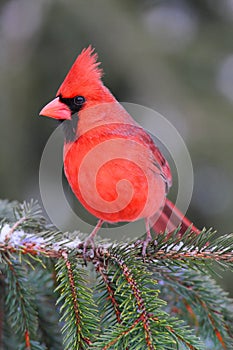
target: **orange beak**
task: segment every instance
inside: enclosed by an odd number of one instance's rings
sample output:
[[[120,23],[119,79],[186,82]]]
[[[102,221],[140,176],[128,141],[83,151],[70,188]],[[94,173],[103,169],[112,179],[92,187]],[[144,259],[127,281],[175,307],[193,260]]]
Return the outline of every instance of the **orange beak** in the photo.
[[[71,120],[71,112],[68,106],[60,101],[58,96],[56,98],[43,107],[39,114],[40,116],[44,116],[60,120]]]

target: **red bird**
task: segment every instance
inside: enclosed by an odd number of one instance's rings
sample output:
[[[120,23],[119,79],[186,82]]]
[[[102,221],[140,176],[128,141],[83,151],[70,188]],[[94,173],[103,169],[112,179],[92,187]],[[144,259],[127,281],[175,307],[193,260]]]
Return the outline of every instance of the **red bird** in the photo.
[[[192,225],[192,231],[197,234],[201,232],[165,197],[172,183],[170,167],[149,134],[139,126],[103,84],[101,79],[102,72],[97,61],[97,55],[90,46],[81,52],[64,80],[57,93],[56,98],[49,103],[41,110],[40,115],[51,117],[63,121],[65,140],[64,145],[64,170],[68,181],[75,195],[86,209],[99,219],[98,224],[85,242],[85,250],[90,243],[94,247],[93,238],[104,221],[111,223],[127,221],[129,222],[144,218],[147,235],[143,245],[142,252],[145,256],[147,246],[151,239],[150,227],[152,218],[157,214],[157,221],[152,224],[154,230],[158,232],[166,230],[170,233],[181,223],[181,234]],[[172,213],[172,222],[170,219]]]

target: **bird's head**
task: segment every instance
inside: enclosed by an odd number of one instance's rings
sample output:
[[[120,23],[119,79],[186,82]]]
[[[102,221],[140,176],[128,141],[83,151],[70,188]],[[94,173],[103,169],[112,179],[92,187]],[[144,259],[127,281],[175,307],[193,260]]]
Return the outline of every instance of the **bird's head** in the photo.
[[[98,57],[93,48],[90,46],[83,50],[74,63],[57,92],[56,98],[50,102],[40,111],[40,115],[49,117],[60,120],[71,120],[73,114],[92,106],[102,103],[113,102],[114,98],[107,88],[103,84],[101,80],[102,75],[102,71],[99,67],[100,62],[96,62]]]

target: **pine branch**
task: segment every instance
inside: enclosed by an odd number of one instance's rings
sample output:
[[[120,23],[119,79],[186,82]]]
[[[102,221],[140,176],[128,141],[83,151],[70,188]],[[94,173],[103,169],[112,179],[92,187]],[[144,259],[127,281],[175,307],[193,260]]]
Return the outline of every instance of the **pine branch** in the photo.
[[[148,350],[154,349],[152,336],[150,328],[150,318],[149,313],[146,308],[145,302],[143,296],[143,291],[140,290],[140,285],[138,285],[136,276],[139,270],[133,272],[134,268],[130,270],[127,263],[131,262],[128,257],[124,259],[124,254],[125,252],[122,248],[120,256],[118,251],[116,252],[112,251],[109,255],[109,260],[117,264],[123,274],[125,280],[130,288],[133,295],[135,299],[136,305],[136,309],[135,307],[136,312],[140,314],[140,317],[137,319],[142,323],[144,330],[145,336],[145,340]],[[140,273],[143,273],[144,280],[146,277],[146,272],[142,265]],[[155,299],[157,296],[155,292]],[[118,290],[120,289],[118,286]],[[149,284],[149,278],[148,281]],[[125,317],[124,320],[125,322]],[[124,316],[124,312],[123,313]]]
[[[46,349],[53,350],[63,350],[62,342],[61,329],[59,322],[59,312],[56,307],[56,299],[57,295],[54,292],[54,264],[52,263],[50,267],[48,263],[45,268],[41,268],[40,264],[36,265],[33,270],[29,271],[28,279],[31,284],[36,292],[35,295],[35,301],[37,309],[38,319],[38,324],[39,332],[41,343],[45,344]]]
[[[202,267],[211,269],[212,265],[217,263],[220,268],[224,270],[227,269],[233,269],[233,234],[229,234],[218,237],[217,236],[215,231],[203,229],[201,233],[197,236],[192,234],[191,230],[187,230],[185,234],[181,236],[179,234],[179,227],[173,234],[167,237],[166,233],[162,234],[154,234],[154,241],[149,245],[147,255],[147,262],[150,263],[159,264],[162,266],[166,266],[168,261],[170,266],[177,266],[182,265],[184,261],[188,267],[202,271]]]
[[[111,288],[110,294],[112,299],[113,294],[120,311],[121,318],[119,322],[108,327],[108,332],[101,334],[98,341],[94,343],[94,349],[125,349],[129,347],[131,349],[164,349],[164,342],[166,345],[166,349],[172,349],[175,343],[174,338],[182,343],[190,349],[204,349],[199,340],[192,335],[190,331],[178,322],[174,319],[168,321],[168,316],[162,309],[165,303],[159,298],[155,280],[151,280],[151,275],[142,262],[137,261],[135,265],[136,256],[128,249],[123,245],[116,248],[111,249],[106,259],[108,277],[110,278]],[[113,303],[112,312],[108,308],[108,318],[112,319],[114,314],[114,307],[116,302]]]
[[[7,299],[6,297],[7,317],[9,318],[11,326],[14,331],[20,339],[24,335],[24,346],[26,350],[32,350],[31,340],[35,337],[37,329],[37,316],[36,309],[33,297],[33,292],[31,286],[27,282],[26,276],[27,272],[23,267],[18,261],[12,261],[9,265],[9,261],[7,257],[6,261],[9,267],[6,271],[8,286]]]
[[[80,349],[87,349],[92,342],[94,337],[94,333],[98,331],[98,323],[96,323],[97,315],[92,297],[91,290],[86,285],[86,274],[83,269],[82,269],[77,266],[77,262],[75,256],[69,255],[63,251],[62,256],[58,261],[56,266],[58,287],[57,285],[56,291],[60,293],[60,296],[57,301],[61,305],[60,309],[62,313],[61,321],[66,322],[61,331],[65,334],[64,339],[66,345],[65,349],[73,350]]]
[[[100,293],[101,291],[101,295],[98,300],[98,303],[102,312],[101,319],[102,317],[102,323],[107,324],[105,323],[115,324],[115,319],[118,323],[122,323],[121,317],[121,313],[117,299],[117,295],[116,295],[114,286],[111,281],[113,276],[112,275],[112,271],[108,271],[111,269],[106,270],[106,269],[103,263],[97,262],[99,263],[95,263],[96,272],[98,273],[100,277],[99,279],[99,283],[97,287],[98,292]],[[115,313],[115,318],[114,316],[112,312],[112,308],[113,308]],[[109,319],[113,320],[111,321],[113,322],[109,322]]]
[[[208,275],[201,273],[200,271],[190,270],[185,267],[176,269],[167,267],[162,269],[157,266],[151,266],[151,269],[155,272],[154,277],[161,281],[160,288],[164,297],[167,301],[169,303],[174,305],[174,300],[176,300],[175,314],[179,314],[182,319],[186,319],[191,324],[195,326],[201,336],[212,340],[217,348],[219,341],[222,345],[222,348],[231,348],[233,345],[233,309],[232,302],[221,288],[217,286],[215,281],[211,279]]]
[[[177,229],[169,238],[166,234],[154,235],[154,241],[148,246],[146,259],[141,257],[142,239],[128,243],[116,243],[112,245],[100,240],[93,254],[88,255],[87,261],[91,263],[88,267],[81,268],[79,264],[83,262],[83,235],[57,232],[47,224],[41,215],[38,204],[33,202],[20,204],[4,202],[0,202],[0,208],[7,215],[0,224],[0,265],[4,282],[1,290],[7,286],[13,302],[7,302],[9,312],[15,311],[15,315],[10,313],[19,328],[16,332],[16,337],[6,341],[7,330],[4,324],[4,342],[10,350],[15,348],[13,344],[22,340],[19,349],[57,350],[62,348],[58,340],[56,347],[52,347],[59,331],[57,310],[50,319],[46,318],[47,303],[46,292],[51,300],[59,293],[58,299],[65,342],[65,349],[144,349],[206,349],[190,328],[184,325],[184,320],[202,336],[212,342],[211,349],[231,349],[233,336],[232,302],[209,275],[217,266],[224,270],[233,268],[233,234],[217,237],[214,232],[203,230],[199,236],[193,236],[188,230],[181,238]],[[98,276],[98,284],[94,292],[89,288],[88,275],[90,265],[94,266]],[[19,306],[25,311],[21,316],[16,314]],[[96,301],[100,318],[98,318],[94,300]],[[9,329],[12,324],[11,318],[8,319]],[[56,276],[54,272],[54,263],[56,263]],[[54,284],[58,285],[54,294]]]

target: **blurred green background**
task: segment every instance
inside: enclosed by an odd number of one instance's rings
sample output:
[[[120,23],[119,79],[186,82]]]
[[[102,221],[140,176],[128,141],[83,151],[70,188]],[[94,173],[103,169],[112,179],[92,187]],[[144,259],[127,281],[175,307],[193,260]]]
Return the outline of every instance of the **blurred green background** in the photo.
[[[40,198],[38,182],[38,172],[41,154],[48,138],[56,125],[50,120],[39,118],[38,113],[42,106],[55,96],[56,91],[77,55],[85,47],[90,44],[95,47],[105,72],[104,82],[120,101],[132,102],[153,108],[165,116],[177,129],[185,141],[193,162],[195,180],[193,198],[188,214],[198,227],[215,227],[220,234],[231,232],[233,228],[233,163],[232,159],[233,133],[233,0],[216,1],[200,0],[161,1],[151,0],[101,0],[97,1],[85,0],[0,0],[0,101],[1,129],[0,168],[1,190],[0,197],[21,200],[32,198]],[[227,290],[233,290],[232,275],[225,277],[222,283]]]

